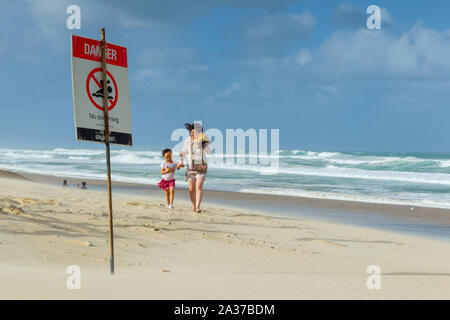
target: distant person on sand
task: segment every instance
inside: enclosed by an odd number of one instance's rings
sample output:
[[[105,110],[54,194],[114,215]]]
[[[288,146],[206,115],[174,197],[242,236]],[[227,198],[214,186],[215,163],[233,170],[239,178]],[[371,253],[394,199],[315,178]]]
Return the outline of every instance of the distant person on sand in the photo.
[[[167,208],[172,209],[174,208],[173,203],[174,199],[175,187],[175,179],[174,175],[176,170],[178,170],[182,167],[184,167],[183,161],[179,162],[172,159],[172,153],[171,149],[163,149],[162,154],[165,159],[161,165],[161,170],[162,178],[158,185],[158,186],[165,191],[166,195]]]
[[[208,167],[207,163],[206,154],[210,154],[211,150],[208,146],[210,140],[203,132],[202,126],[197,122],[193,124],[185,123],[185,127],[190,133],[190,137],[185,140],[182,151],[179,153],[182,158],[187,157],[187,163],[186,178],[189,184],[190,199],[192,204],[192,211],[199,213],[201,212],[200,206],[203,198],[203,186],[206,176]]]
[[[83,181],[81,184],[81,189],[87,190],[87,183]]]
[[[67,180],[63,180],[63,187],[67,187],[68,185]]]

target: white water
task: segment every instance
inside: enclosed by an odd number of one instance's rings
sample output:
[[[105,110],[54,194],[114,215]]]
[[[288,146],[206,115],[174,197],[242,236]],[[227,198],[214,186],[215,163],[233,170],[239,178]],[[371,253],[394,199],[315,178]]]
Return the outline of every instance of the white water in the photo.
[[[381,203],[390,203],[450,208],[450,154],[390,153],[364,153],[322,152],[295,150],[283,150],[276,154],[267,156],[248,155],[228,156],[218,155],[209,158],[209,171],[205,188],[220,190],[273,194]],[[0,169],[72,178],[105,179],[105,156],[103,150],[58,148],[51,150],[26,150],[0,149]],[[160,165],[162,158],[159,150],[112,150],[113,180],[155,185],[160,179]],[[177,176],[177,185],[186,185],[181,171]]]

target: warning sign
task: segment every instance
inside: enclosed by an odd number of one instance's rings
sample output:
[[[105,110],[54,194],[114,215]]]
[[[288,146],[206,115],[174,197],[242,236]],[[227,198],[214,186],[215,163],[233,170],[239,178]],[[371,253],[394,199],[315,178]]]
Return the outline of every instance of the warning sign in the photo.
[[[110,143],[132,146],[131,114],[130,110],[127,55],[126,48],[106,43],[106,55],[107,69],[106,84],[102,79],[101,56],[101,48],[100,41],[72,35],[72,77],[76,134],[77,140],[82,141],[105,142],[104,131],[103,92],[105,86],[107,94],[110,135]]]

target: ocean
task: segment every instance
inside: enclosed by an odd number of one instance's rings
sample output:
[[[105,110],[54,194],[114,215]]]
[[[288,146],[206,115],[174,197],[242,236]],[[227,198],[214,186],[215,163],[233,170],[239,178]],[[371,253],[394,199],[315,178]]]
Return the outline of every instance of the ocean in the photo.
[[[367,152],[322,152],[302,150],[281,150],[275,155],[264,157],[256,161],[257,156],[244,155],[228,157],[218,155],[209,157],[209,169],[205,189],[294,196],[379,203],[400,204],[419,206],[450,208],[450,153],[399,153]],[[60,148],[49,150],[0,149],[0,169],[17,172],[41,174],[65,177],[105,180],[105,151],[100,146],[98,150],[88,149],[66,149]],[[111,153],[112,171],[112,179],[117,181],[155,185],[161,179],[160,166],[163,159],[159,150],[112,149]],[[176,174],[177,186],[188,186],[184,179],[184,168]],[[278,164],[267,167],[262,160]]]

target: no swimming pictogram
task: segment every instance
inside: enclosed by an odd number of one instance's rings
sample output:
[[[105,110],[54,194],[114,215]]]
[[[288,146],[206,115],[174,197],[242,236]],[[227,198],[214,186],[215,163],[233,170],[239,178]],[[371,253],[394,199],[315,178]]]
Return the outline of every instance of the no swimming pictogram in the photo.
[[[103,92],[104,84],[102,79],[102,68],[94,68],[88,75],[86,81],[86,92],[89,99],[92,103],[94,107],[102,111],[103,109]],[[118,99],[119,92],[118,87],[116,81],[112,75],[108,70],[107,73],[107,81],[106,85],[107,89],[108,111],[111,111],[116,106]]]

